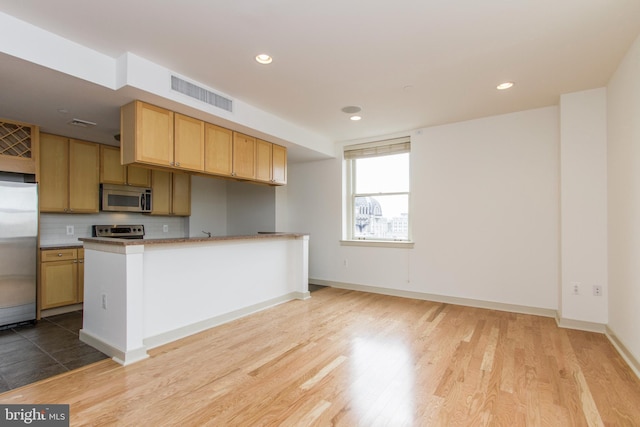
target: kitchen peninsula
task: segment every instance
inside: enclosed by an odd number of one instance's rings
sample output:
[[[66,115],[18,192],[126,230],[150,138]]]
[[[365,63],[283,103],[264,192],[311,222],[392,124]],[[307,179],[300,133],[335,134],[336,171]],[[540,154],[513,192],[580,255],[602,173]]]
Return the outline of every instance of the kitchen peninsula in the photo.
[[[295,299],[309,299],[308,282],[308,235],[295,233],[267,233],[243,236],[133,240],[102,238],[83,238],[85,257],[84,321],[80,339],[112,357],[117,362],[126,365],[148,357],[147,350],[280,303]]]

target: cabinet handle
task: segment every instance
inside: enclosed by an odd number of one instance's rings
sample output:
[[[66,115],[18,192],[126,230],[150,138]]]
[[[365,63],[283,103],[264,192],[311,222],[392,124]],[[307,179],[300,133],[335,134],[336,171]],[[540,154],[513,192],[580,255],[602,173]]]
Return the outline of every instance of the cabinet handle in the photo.
[[[78,261],[76,260],[74,260],[74,263],[78,263]]]
[[[84,260],[80,260],[77,262],[82,263],[84,262]]]
[[[170,166],[175,166],[175,164],[172,160],[172,162],[170,162]]]
[[[180,163],[178,162],[177,161],[175,165],[177,166],[180,166]]]
[[[58,257],[62,257],[64,255],[62,253],[58,253],[57,255]]]

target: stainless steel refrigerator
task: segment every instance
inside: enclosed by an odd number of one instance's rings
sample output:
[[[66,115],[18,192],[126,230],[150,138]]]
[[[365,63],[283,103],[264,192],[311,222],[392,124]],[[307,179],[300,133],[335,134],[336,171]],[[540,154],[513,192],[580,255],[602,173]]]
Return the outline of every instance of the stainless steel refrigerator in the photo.
[[[32,321],[36,319],[36,282],[37,260],[38,211],[38,201],[37,184],[18,182],[0,181],[0,329]]]

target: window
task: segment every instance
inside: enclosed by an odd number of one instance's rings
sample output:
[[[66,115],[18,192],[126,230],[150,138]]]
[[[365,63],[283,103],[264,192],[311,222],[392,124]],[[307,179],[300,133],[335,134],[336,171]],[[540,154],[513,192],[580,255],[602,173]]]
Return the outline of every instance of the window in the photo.
[[[405,242],[411,241],[409,208],[410,190],[409,174],[410,160],[410,144],[408,138],[371,144],[345,147],[344,157],[346,162],[347,184],[347,221],[346,240],[398,241]]]

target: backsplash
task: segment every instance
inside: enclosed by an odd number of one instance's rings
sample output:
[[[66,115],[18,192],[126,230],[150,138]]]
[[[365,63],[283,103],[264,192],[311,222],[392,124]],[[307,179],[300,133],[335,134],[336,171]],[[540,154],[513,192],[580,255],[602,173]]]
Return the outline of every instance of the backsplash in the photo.
[[[80,243],[77,238],[92,237],[91,225],[109,225],[142,224],[145,228],[145,238],[179,238],[188,236],[188,217],[153,216],[134,213],[102,212],[98,214],[48,214],[44,213],[40,215],[40,246]],[[67,235],[67,226],[73,226],[74,235]],[[165,224],[168,228],[168,232],[162,232]]]

